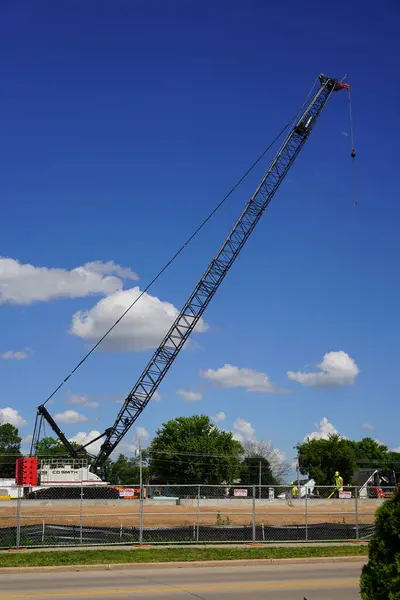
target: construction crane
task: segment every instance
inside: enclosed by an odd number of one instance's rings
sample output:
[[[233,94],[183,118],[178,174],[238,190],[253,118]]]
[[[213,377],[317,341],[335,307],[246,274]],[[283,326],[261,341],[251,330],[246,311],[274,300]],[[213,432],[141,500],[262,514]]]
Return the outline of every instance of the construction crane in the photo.
[[[332,93],[344,89],[349,89],[349,85],[320,74],[319,79],[319,88],[298,117],[251,198],[219,250],[211,262],[162,341],[126,398],[112,426],[95,439],[105,438],[97,456],[93,457],[91,468],[93,472],[101,469],[115,449],[146,407],[202,316],[205,310],[259,221],[309,136]],[[32,445],[33,452],[40,437],[41,426],[43,419],[47,421],[71,456],[77,458],[82,456],[82,450],[94,442],[94,439],[79,448],[74,447],[60,429],[45,407],[40,405],[38,411]]]

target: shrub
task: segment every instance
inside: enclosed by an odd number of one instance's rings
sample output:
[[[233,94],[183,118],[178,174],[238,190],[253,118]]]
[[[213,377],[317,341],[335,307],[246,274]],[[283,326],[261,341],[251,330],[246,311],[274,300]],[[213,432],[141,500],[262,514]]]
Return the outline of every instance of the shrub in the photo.
[[[360,585],[362,600],[400,600],[400,485],[398,491],[376,511],[376,526],[375,533],[369,544],[369,561],[363,568]]]

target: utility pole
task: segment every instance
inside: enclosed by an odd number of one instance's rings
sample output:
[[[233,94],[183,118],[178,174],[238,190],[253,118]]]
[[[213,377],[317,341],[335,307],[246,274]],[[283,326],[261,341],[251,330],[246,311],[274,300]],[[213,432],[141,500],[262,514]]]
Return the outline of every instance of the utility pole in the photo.
[[[139,515],[139,543],[143,543],[143,507],[144,509],[143,502],[143,469],[142,452],[141,441],[140,436],[138,441],[139,461],[140,484],[139,507],[140,512]]]
[[[297,455],[296,471],[297,473],[297,483],[298,495],[299,499],[301,497],[300,488],[300,472],[299,459],[299,455]],[[307,495],[307,491],[306,489],[306,493]]]
[[[259,499],[261,499],[261,494],[262,476],[262,463],[260,459],[259,462]]]
[[[143,498],[143,469],[142,452],[141,441],[140,437],[138,441],[139,461],[140,481],[140,500],[144,499]]]

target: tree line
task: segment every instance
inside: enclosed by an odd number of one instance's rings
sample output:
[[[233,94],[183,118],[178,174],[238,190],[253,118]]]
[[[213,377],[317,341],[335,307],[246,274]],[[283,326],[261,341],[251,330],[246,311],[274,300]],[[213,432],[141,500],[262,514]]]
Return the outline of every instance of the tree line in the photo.
[[[335,471],[339,471],[346,485],[355,485],[354,475],[359,468],[381,468],[383,472],[395,471],[398,480],[400,476],[400,453],[389,450],[387,446],[367,437],[359,441],[350,440],[337,435],[331,435],[326,439],[308,439],[296,446],[301,474],[307,474],[315,480],[317,485],[333,485]]]
[[[291,470],[291,465],[282,459],[269,442],[238,442],[230,432],[219,429],[206,415],[196,415],[191,417],[179,417],[164,424],[157,431],[149,447],[141,452],[143,482],[157,485],[166,484],[189,484],[218,485],[222,484],[265,485],[277,485],[283,483]],[[395,470],[400,477],[400,453],[390,452],[387,447],[370,438],[365,438],[360,441],[348,440],[332,434],[328,439],[318,440],[313,439],[304,441],[296,446],[298,456],[300,473],[312,477],[318,485],[332,485],[335,471],[339,471],[346,485],[354,484],[354,473],[362,466]],[[21,438],[16,427],[9,424],[0,424],[0,478],[15,476],[15,459],[21,455]],[[126,456],[122,453],[106,464],[106,479],[113,485],[139,484],[139,456]],[[60,441],[51,437],[45,437],[39,443],[36,449],[37,458],[45,458],[66,456],[65,448]]]

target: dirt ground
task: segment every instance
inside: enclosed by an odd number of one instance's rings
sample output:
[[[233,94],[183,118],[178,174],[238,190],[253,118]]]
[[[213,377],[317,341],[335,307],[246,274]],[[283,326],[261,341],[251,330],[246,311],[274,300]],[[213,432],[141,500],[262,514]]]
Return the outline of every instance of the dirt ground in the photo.
[[[198,513],[197,507],[179,506],[157,506],[144,504],[144,527],[191,525],[198,522],[205,525],[231,525],[235,524],[246,525],[252,523],[252,505],[243,506],[201,506]],[[119,501],[115,505],[83,506],[83,523],[87,526],[107,526],[111,527],[128,526],[139,526],[139,505],[137,501]],[[42,523],[71,525],[80,523],[81,515],[79,506],[32,506],[21,507],[21,525],[29,525]],[[306,521],[304,504],[297,506],[295,500],[292,508],[284,502],[280,504],[273,503],[256,506],[257,523],[267,525],[304,525]],[[309,503],[307,510],[307,523],[343,523],[354,524],[356,521],[354,505],[337,503],[330,505],[322,503]],[[375,522],[375,511],[378,505],[375,501],[359,502],[358,523],[370,524]],[[0,504],[0,528],[16,526],[15,507]]]

